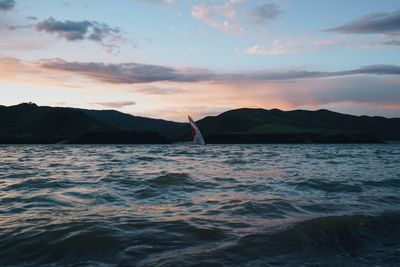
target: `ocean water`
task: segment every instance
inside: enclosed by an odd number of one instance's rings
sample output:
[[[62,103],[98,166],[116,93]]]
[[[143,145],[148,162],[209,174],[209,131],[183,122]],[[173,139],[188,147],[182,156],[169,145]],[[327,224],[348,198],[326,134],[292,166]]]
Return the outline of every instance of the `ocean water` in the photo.
[[[172,145],[12,145],[0,146],[0,266],[371,266],[400,266],[400,144],[364,145],[208,145],[204,147],[187,144]]]

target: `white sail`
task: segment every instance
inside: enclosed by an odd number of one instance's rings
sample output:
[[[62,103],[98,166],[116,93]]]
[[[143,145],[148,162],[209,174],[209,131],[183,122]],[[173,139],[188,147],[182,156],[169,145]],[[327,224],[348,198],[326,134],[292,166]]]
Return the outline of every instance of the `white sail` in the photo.
[[[200,131],[194,121],[190,116],[188,116],[189,122],[191,126],[192,131],[192,135],[193,141],[194,142],[200,145],[205,145],[205,143]]]

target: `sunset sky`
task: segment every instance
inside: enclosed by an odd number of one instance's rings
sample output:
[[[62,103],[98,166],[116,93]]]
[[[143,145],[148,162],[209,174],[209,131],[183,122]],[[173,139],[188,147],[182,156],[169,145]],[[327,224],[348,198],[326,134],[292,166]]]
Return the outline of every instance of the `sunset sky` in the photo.
[[[173,0],[118,0],[110,1],[88,0],[0,0],[0,105],[12,105],[24,102],[34,102],[41,105],[103,109],[114,109],[135,115],[183,121],[189,113],[197,120],[206,115],[215,115],[230,109],[244,107],[278,108],[283,110],[302,109],[314,110],[323,108],[345,113],[400,117],[400,0],[374,0],[333,1],[329,0],[252,0],[195,1]]]

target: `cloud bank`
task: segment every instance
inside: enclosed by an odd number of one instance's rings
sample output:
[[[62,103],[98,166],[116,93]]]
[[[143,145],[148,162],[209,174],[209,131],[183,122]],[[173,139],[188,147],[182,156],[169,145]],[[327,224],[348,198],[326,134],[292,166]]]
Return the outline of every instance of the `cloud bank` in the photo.
[[[51,17],[36,24],[36,30],[46,32],[52,34],[70,41],[85,40],[89,40],[97,42],[103,42],[105,38],[111,37],[112,35],[120,33],[120,30],[117,28],[113,28],[106,24],[95,21],[72,21],[68,20],[64,21],[59,21]]]
[[[16,3],[15,0],[0,0],[0,11],[6,12],[11,10],[15,7]]]
[[[319,78],[345,76],[361,74],[380,75],[400,75],[400,66],[379,64],[364,66],[356,69],[332,72],[310,71],[303,70],[301,71],[289,71],[283,72],[263,71],[228,73],[219,73],[208,70],[191,68],[176,68],[163,66],[134,63],[108,64],[92,62],[87,63],[75,62],[68,62],[57,58],[52,60],[45,60],[39,63],[40,68],[74,72],[100,81],[117,84],[126,84],[147,83],[164,81],[179,82],[233,82],[250,81],[254,82],[281,81],[309,78]]]
[[[112,27],[105,23],[94,21],[82,20],[84,21],[72,21],[70,20],[60,21],[51,17],[35,24],[17,25],[12,25],[8,26],[9,31],[14,31],[22,29],[33,29],[39,32],[44,32],[58,37],[59,38],[72,42],[87,40],[95,42],[101,45],[107,52],[112,54],[119,52],[120,45],[128,43],[132,44],[135,49],[138,46],[123,36],[119,28],[117,27]],[[29,16],[28,19],[32,21],[36,21],[38,17]]]
[[[51,18],[35,23],[31,23],[23,25],[8,25],[8,30],[13,31],[24,29],[33,29],[39,32],[44,32],[53,35],[70,42],[73,42],[86,40],[96,42],[105,48],[106,52],[113,54],[119,51],[120,44],[131,43],[135,49],[138,46],[126,38],[121,34],[121,30],[117,27],[112,27],[105,23],[94,21],[83,20],[81,21],[73,21],[69,20],[61,21]],[[32,16],[28,16],[27,19],[31,21],[35,21],[39,18]]]
[[[190,82],[208,80],[214,75],[207,71],[197,69],[183,68],[181,69],[163,66],[134,63],[109,64],[90,62],[91,63],[69,62],[58,59],[42,61],[39,65],[41,68],[74,72],[105,82],[119,84],[125,84],[146,83],[162,81]]]
[[[400,10],[396,10],[398,11],[390,12],[372,13],[361,18],[355,21],[341,26],[328,29],[324,30],[326,31],[343,33],[368,34],[400,34]]]

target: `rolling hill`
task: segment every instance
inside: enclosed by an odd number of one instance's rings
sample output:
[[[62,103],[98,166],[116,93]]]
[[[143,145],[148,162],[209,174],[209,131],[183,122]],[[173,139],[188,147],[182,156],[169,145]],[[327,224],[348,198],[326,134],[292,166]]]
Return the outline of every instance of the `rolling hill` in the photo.
[[[24,103],[17,105],[8,107],[0,106],[0,143],[60,143],[118,143],[117,139],[122,143],[169,143],[168,139],[159,133],[163,130],[181,126],[182,124],[154,119],[137,117],[115,111],[96,111],[70,108],[48,107],[44,106],[40,107],[32,103]],[[92,139],[87,137],[92,135]],[[152,137],[150,140],[148,136]]]
[[[327,110],[309,111],[301,110],[287,111],[283,111],[276,109],[271,110],[242,108],[225,112],[217,116],[206,117],[197,123],[208,143],[213,142],[223,142],[223,140],[230,140],[234,143],[238,142],[251,143],[252,139],[262,143],[264,142],[281,143],[286,141],[290,143],[295,142],[316,142],[320,143],[341,142],[377,142],[380,140],[400,140],[400,118],[395,118],[391,119],[380,117],[356,116],[338,113]]]
[[[299,110],[289,111],[243,108],[228,111],[216,116],[209,116],[202,119],[197,122],[207,143],[378,143],[384,141],[395,141],[400,140],[400,118],[391,119],[380,117],[356,116],[343,114],[326,110],[311,111]],[[191,138],[188,124],[156,119],[135,116],[112,110],[94,110],[39,106],[32,103],[23,103],[15,106],[0,106],[0,143],[129,143],[169,143],[173,141],[187,141]]]

